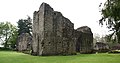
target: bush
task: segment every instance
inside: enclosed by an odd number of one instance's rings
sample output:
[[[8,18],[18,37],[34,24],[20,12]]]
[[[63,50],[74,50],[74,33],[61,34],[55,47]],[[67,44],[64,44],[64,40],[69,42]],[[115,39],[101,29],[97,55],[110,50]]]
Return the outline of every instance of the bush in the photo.
[[[10,51],[12,49],[1,47],[0,46],[0,51]]]

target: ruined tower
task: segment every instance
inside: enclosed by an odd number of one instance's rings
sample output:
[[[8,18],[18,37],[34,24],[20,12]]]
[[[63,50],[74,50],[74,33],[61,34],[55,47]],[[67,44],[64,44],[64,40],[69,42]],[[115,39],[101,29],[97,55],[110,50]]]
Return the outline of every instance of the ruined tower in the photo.
[[[39,9],[39,10],[34,12],[33,21],[33,37],[32,50],[32,54],[35,55],[69,55],[77,53],[75,52],[75,48],[74,35],[73,36],[74,32],[74,25],[70,20],[66,18],[59,12],[53,10],[53,8],[49,7],[51,6],[45,3],[42,3]]]
[[[93,47],[93,34],[91,30],[88,26],[83,26],[79,28],[78,27],[75,31],[76,43],[76,51],[82,53],[92,53]]]

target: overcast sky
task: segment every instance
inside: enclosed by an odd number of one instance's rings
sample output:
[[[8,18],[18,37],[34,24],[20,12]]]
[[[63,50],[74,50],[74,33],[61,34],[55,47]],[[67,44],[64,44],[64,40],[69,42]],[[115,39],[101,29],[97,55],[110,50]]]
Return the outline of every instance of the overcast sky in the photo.
[[[71,20],[74,24],[75,29],[82,26],[89,26],[92,30],[92,31],[94,34],[97,33],[101,35],[101,36],[109,33],[107,32],[108,30],[104,27],[99,26],[99,23],[98,22],[101,17],[101,15],[99,11],[99,5],[101,2],[105,2],[107,0],[0,0],[0,22],[6,21],[10,21],[11,23],[16,25],[16,23],[19,19],[23,19],[27,17],[28,14],[32,19],[33,17],[33,13],[34,11],[38,11],[39,8],[42,2],[48,3],[55,11],[58,11],[62,13],[63,15],[64,16]]]

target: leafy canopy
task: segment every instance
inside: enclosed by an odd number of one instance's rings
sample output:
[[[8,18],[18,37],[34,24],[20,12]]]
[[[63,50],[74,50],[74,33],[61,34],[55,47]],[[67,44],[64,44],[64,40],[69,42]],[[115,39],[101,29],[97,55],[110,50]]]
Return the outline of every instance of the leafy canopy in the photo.
[[[107,27],[112,31],[114,32],[110,35],[113,36],[111,35],[116,35],[117,42],[118,40],[120,44],[120,0],[107,0],[104,4],[104,5],[101,10],[102,19],[99,20],[99,22],[102,26],[104,21],[105,22],[106,22]],[[101,6],[101,5],[100,4],[100,6]]]
[[[23,33],[29,33],[31,36],[32,25],[31,21],[32,23],[32,21],[30,17],[29,18],[29,15],[27,19],[21,19],[17,22],[18,24],[18,29],[19,27],[18,31],[19,35]]]
[[[14,44],[15,45],[17,37],[17,27],[13,25],[9,22],[5,22],[4,24],[4,22],[0,22],[0,39],[3,39],[4,43],[4,47],[7,48],[9,42],[9,44]]]

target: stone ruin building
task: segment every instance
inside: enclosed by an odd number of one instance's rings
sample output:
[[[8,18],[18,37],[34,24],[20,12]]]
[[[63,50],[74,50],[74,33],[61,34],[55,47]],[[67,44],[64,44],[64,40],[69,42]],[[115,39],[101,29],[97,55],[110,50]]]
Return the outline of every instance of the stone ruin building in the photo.
[[[44,3],[42,3],[42,4],[39,9],[39,10],[34,12],[33,23],[33,37],[32,50],[32,54],[35,55],[69,55],[76,54],[75,48],[74,35],[74,25],[70,20],[66,18],[59,12],[53,10],[53,8],[51,8],[48,4]]]
[[[28,33],[22,33],[22,34],[18,36],[17,43],[17,47],[16,47],[18,51],[22,52],[31,50],[31,46],[32,38]]]
[[[75,30],[76,46],[76,51],[82,53],[92,53],[93,47],[93,34],[91,30],[88,26],[84,26],[82,27],[81,27]]]
[[[96,42],[95,47],[94,45],[94,50],[96,50],[98,52],[108,52],[109,50],[109,45],[106,43],[100,42]]]
[[[93,49],[93,33],[92,33],[90,28],[86,26],[81,27],[75,30],[74,29],[74,25],[69,19],[64,17],[61,13],[53,10],[53,8],[51,8],[51,6],[45,3],[42,3],[38,11],[35,11],[33,17],[33,25],[32,36],[33,34],[32,38],[29,34],[25,33],[21,34],[18,38],[17,45],[17,50],[19,51],[23,51],[21,52],[29,50],[30,51],[32,55],[72,55],[77,53],[75,52],[86,53],[91,53]]]

